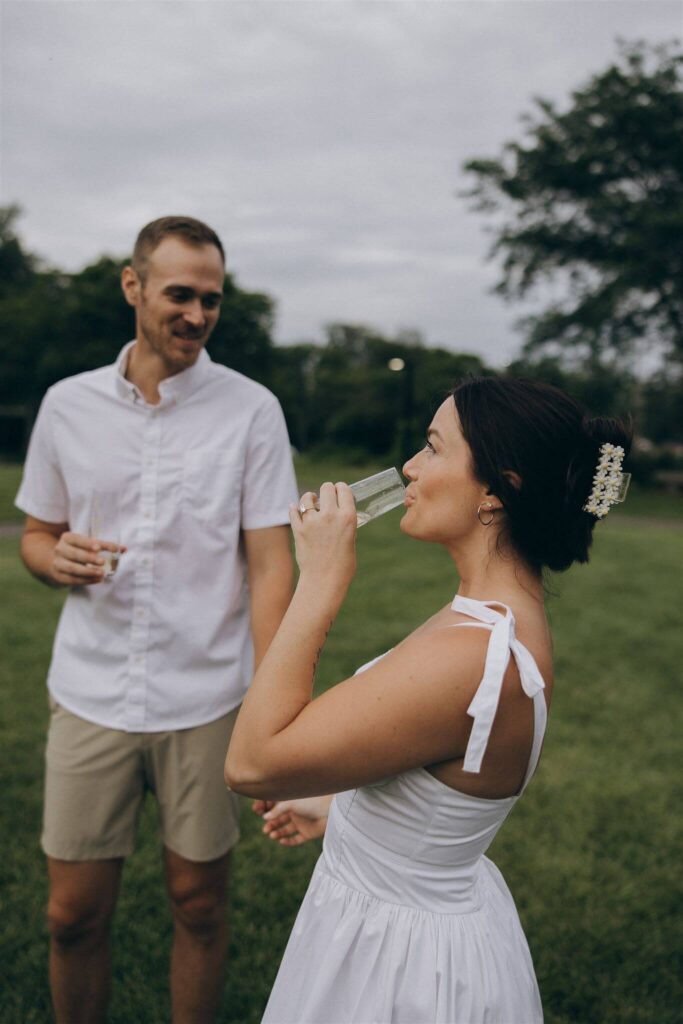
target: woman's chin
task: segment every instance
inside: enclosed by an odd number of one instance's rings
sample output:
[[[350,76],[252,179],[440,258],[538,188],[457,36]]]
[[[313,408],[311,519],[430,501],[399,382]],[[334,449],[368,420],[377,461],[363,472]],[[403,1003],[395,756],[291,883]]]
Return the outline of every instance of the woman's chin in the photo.
[[[399,523],[399,527],[402,532],[408,535],[412,535],[412,531],[410,525],[410,509],[407,509],[403,516],[401,518]]]

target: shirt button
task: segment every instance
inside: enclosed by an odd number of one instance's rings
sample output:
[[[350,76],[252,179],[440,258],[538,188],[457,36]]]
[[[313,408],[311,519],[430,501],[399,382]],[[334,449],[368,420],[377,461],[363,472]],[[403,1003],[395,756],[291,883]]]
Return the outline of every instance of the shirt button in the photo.
[[[144,518],[148,519],[151,518],[151,513],[148,511],[143,512]]]
[[[142,559],[142,565],[144,566],[148,566],[150,563],[150,559],[146,557]]]

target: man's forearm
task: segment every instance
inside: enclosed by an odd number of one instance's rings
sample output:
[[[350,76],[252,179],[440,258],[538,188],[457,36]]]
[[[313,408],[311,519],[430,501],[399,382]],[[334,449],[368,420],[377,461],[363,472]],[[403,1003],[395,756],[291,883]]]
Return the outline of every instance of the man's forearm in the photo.
[[[294,568],[290,545],[290,529],[283,525],[261,529],[245,530],[243,534],[250,596],[251,627],[256,667],[260,664],[281,623],[292,597]]]
[[[293,573],[280,570],[276,572],[258,574],[250,581],[251,595],[251,626],[254,650],[254,668],[258,668],[281,623],[292,597]]]
[[[57,581],[52,574],[52,570],[55,548],[59,538],[52,533],[40,531],[29,531],[22,536],[20,551],[22,560],[29,572],[40,581],[52,587],[56,588],[66,585]]]

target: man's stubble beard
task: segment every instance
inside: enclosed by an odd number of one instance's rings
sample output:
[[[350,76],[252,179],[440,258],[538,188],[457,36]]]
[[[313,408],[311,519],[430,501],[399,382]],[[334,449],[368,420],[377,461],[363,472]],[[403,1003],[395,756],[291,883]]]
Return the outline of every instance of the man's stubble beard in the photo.
[[[173,329],[171,324],[161,328],[155,327],[150,321],[143,306],[140,310],[138,316],[138,334],[152,352],[160,359],[169,377],[195,365],[204,346],[198,349],[194,359],[190,361],[186,358],[173,359],[163,342],[167,340],[169,347],[173,342]]]

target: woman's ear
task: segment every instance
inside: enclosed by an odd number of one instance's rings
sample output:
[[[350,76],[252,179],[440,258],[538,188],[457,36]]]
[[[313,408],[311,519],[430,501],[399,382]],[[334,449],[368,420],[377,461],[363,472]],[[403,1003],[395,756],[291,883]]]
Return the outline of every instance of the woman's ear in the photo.
[[[484,500],[484,506],[493,510],[502,509],[504,505],[499,498],[491,491],[487,491]],[[516,490],[520,490],[522,485],[522,480],[519,474],[514,471],[511,470],[507,471],[503,471],[502,475],[511,486]]]
[[[491,491],[486,491],[482,501],[482,506],[488,511],[494,511],[502,509],[503,505],[499,498]]]
[[[511,484],[514,489],[518,491],[521,490],[522,482],[520,475],[516,472],[511,470],[506,470],[508,471],[503,471],[503,475],[507,481]]]

